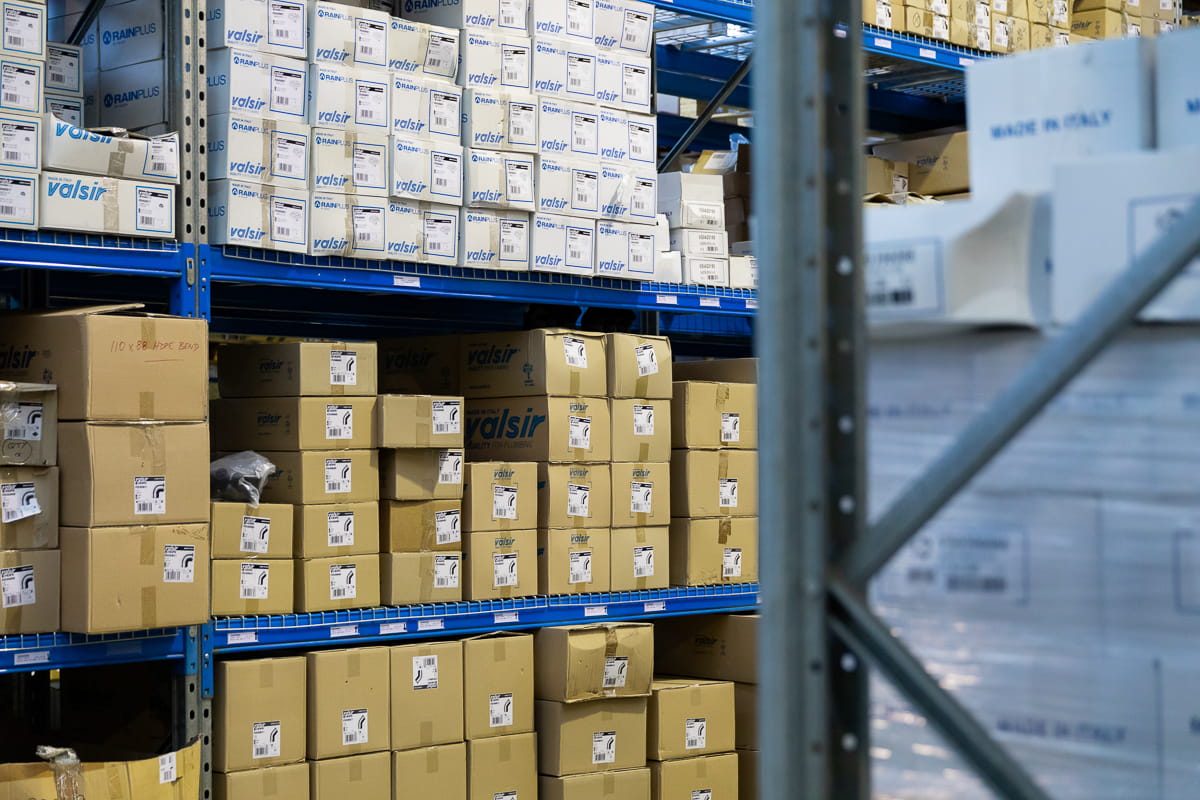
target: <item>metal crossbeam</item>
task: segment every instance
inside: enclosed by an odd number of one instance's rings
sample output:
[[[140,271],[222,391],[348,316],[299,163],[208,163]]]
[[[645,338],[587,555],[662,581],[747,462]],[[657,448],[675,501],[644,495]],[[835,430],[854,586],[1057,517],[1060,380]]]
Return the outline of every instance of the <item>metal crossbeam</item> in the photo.
[[[74,27],[67,38],[67,43],[73,45],[80,45],[88,30],[96,20],[101,9],[105,4],[106,0],[91,0],[82,12]]]

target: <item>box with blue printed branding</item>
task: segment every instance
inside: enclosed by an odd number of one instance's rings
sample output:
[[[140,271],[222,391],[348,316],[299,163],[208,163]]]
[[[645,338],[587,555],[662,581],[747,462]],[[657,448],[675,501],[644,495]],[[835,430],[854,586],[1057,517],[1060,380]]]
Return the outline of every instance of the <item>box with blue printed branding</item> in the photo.
[[[390,69],[389,52],[390,16],[386,12],[318,0],[309,4],[309,55],[312,61],[381,69]]]
[[[537,532],[533,529],[524,530],[484,531],[464,534],[463,600],[481,600],[534,595],[538,593]],[[491,695],[496,699],[504,695]]]
[[[468,153],[465,173],[464,202],[470,208],[491,208],[533,211],[535,203],[535,157],[531,154],[506,153],[471,148]]]
[[[42,177],[40,209],[42,227],[60,229],[156,238],[173,238],[175,233],[175,187],[167,184],[105,177],[46,172]]]
[[[178,133],[150,138],[134,135],[119,137],[79,128],[45,113],[42,122],[42,164],[47,169],[178,184],[179,180],[179,146]]]
[[[23,170],[35,174],[41,165],[43,122],[38,119],[18,114],[1,113],[0,118],[0,140],[3,146],[0,155],[0,169],[9,170]],[[58,123],[70,127],[69,123],[49,118],[45,121],[50,124]]]
[[[386,256],[388,260],[407,261],[415,260],[421,251],[422,239],[423,204],[415,201],[388,199],[387,204],[386,233]]]
[[[604,106],[642,113],[650,113],[652,106],[652,71],[650,58],[622,53],[610,53],[600,52],[596,60],[595,83],[595,101]]]
[[[550,397],[527,397],[468,400],[466,416],[466,445],[468,458],[514,459],[560,463],[605,463],[611,457],[610,414],[608,399],[600,397]]]
[[[540,527],[560,529],[571,528],[609,528],[611,521],[611,472],[608,464],[560,464],[538,463],[538,523]]]
[[[387,196],[390,183],[388,137],[380,132],[317,127],[311,130],[311,145],[310,188],[315,191],[325,191],[377,196]]]
[[[530,30],[533,35],[545,35],[593,44],[594,28],[594,18],[592,0],[532,0],[530,7]]]
[[[499,269],[511,271],[528,271],[530,248],[529,234],[530,218],[528,213],[522,211],[475,209],[464,209],[464,223],[461,227],[458,265],[480,269]]]
[[[574,528],[570,529],[538,529],[538,573],[539,593],[557,595],[608,592],[611,584],[610,554],[611,550],[611,531],[607,528]],[[638,756],[643,756],[639,749]]]
[[[650,56],[652,43],[655,17],[654,5],[638,0],[596,0],[594,8],[594,44],[598,49]]]
[[[224,47],[242,47],[282,55],[305,58],[307,54],[306,0],[210,0],[207,9],[207,45],[213,49]]]
[[[130,0],[122,3],[106,3],[100,10],[98,17],[99,66],[101,70],[109,70],[138,63],[160,59],[164,51],[164,34],[163,5],[153,0]]]
[[[268,119],[248,114],[232,113],[208,117],[208,180],[218,180],[228,178],[275,184],[281,187],[303,189],[308,187],[311,144],[310,128],[306,125],[291,121]]]
[[[554,214],[538,213],[533,215],[531,265],[531,271],[583,275],[593,275],[595,271],[595,241],[596,229],[594,221]]]
[[[425,78],[399,73],[391,73],[391,120],[390,129],[393,134],[413,137],[434,142],[456,145],[460,144],[461,110],[463,89],[445,81]]]
[[[462,518],[463,530],[468,533],[530,529],[535,528],[538,520],[538,466],[531,462],[481,461],[467,464],[464,471]]]
[[[504,32],[528,35],[528,0],[404,0],[402,7],[403,18],[454,28]]]
[[[607,394],[607,366],[604,335],[563,329],[539,329],[528,331],[468,335],[460,338],[460,382],[462,393],[469,398],[549,395],[602,397]]]
[[[215,244],[237,244],[287,252],[306,253],[307,247],[309,193],[302,190],[288,189],[248,181],[214,180],[209,183],[208,217],[210,241]]]
[[[462,203],[463,172],[463,149],[455,145],[446,145],[424,141],[407,136],[391,136],[391,197],[454,205]]]
[[[389,68],[392,72],[454,81],[458,72],[460,31],[454,28],[448,28],[393,16],[390,20],[388,48]]]

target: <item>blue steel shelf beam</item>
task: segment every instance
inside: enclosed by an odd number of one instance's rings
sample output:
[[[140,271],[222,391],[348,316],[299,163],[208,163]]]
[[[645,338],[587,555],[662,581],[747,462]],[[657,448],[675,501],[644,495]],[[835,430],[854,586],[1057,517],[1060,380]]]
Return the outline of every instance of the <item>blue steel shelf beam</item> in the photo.
[[[125,633],[88,635],[59,633],[0,636],[0,673],[27,672],[74,667],[159,660],[184,660],[188,652],[188,640],[186,628],[169,628]]]

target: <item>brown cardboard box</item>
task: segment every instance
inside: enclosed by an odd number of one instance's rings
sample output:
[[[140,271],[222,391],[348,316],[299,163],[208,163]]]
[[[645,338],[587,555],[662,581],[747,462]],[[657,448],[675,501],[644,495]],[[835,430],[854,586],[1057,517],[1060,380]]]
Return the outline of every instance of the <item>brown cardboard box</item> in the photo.
[[[471,533],[509,530],[532,529],[537,525],[538,497],[537,486],[538,472],[536,463],[512,463],[483,461],[467,464],[462,507],[464,531]]]
[[[387,800],[392,797],[391,753],[378,752],[369,754],[315,761],[310,762],[310,800]]]
[[[420,449],[402,450],[387,449],[380,451],[383,498],[393,500],[460,499],[463,495],[463,482],[464,454],[462,449]]]
[[[0,318],[0,351],[9,354],[0,363],[0,379],[57,384],[59,420],[101,419],[106,420],[204,420],[208,412],[208,332],[206,320],[126,313],[142,308],[139,303],[24,314],[7,314]]]
[[[907,192],[907,163],[898,163],[872,156],[867,156],[864,180],[866,194],[890,194]],[[917,34],[931,36],[931,32],[921,33],[921,27],[931,28],[933,15],[922,9],[905,7],[904,10],[908,26],[918,26]]]
[[[561,463],[605,463],[611,459],[610,401],[599,397],[541,397],[496,398],[468,401],[466,431],[468,457],[473,460],[504,460],[545,461]]]
[[[380,503],[381,521],[380,550],[386,552],[458,551],[462,549],[462,535],[461,500],[389,501]]]
[[[615,399],[611,402],[612,461],[669,461],[671,448],[671,400]]]
[[[60,626],[60,553],[56,550],[0,550],[0,635],[56,632]]]
[[[207,523],[126,527],[64,528],[59,532],[62,555],[62,629],[70,632],[99,633],[202,624],[208,620],[210,600],[210,572]]]
[[[690,381],[682,382],[676,381],[671,415],[672,431],[672,447],[677,448],[711,448],[754,449],[758,447],[757,404],[757,386],[753,384],[723,383]]]
[[[1139,34],[1141,33],[1140,18],[1128,18],[1120,12],[1101,9],[1093,11],[1077,11],[1072,14],[1071,30],[1073,34],[1093,39],[1118,38],[1130,35],[1130,25],[1138,25]]]
[[[219,399],[211,402],[211,426],[213,449],[234,451],[319,450],[369,449],[376,446],[375,397],[265,397],[256,398]]]
[[[463,395],[470,398],[533,396],[540,395],[571,396],[607,396],[606,335],[562,329],[540,329],[536,330],[461,336],[461,364],[460,383]]]
[[[671,466],[669,462],[661,463],[613,463],[612,468],[612,524],[614,528],[625,527],[651,527],[668,525],[671,517]]]
[[[469,638],[463,641],[465,738],[471,741],[534,731],[534,663],[532,634],[497,633]]]
[[[400,393],[459,394],[460,359],[459,348],[459,335],[420,337],[387,340],[379,341],[379,393]]]
[[[219,389],[221,397],[372,396],[376,394],[377,378],[377,348],[374,342],[335,343],[293,342],[272,344],[235,344],[222,346],[217,352]]]
[[[887,0],[863,0],[863,22],[890,30],[896,29],[897,24],[902,25],[903,19],[900,6],[894,6]]]
[[[275,465],[276,469],[262,492],[262,500],[269,502],[301,504],[346,503],[378,500],[380,489],[378,450],[322,450],[297,452],[271,451],[261,453]]]
[[[0,465],[52,466],[57,464],[57,430],[58,412],[57,389],[54,385],[23,383],[0,382],[0,419],[4,423],[0,429]]]
[[[383,448],[435,448],[446,449],[463,447],[463,398],[459,396],[401,395],[379,395],[377,406],[377,446]]]
[[[610,591],[627,591],[666,588],[669,584],[669,526],[649,528],[613,528],[611,536],[611,582]]]
[[[1012,52],[1012,25],[1009,17],[992,14],[991,52],[1004,53]]]
[[[757,800],[760,796],[758,776],[759,770],[759,751],[738,749],[736,753],[738,760],[738,796],[744,800]]]
[[[735,745],[737,749],[759,749],[758,722],[758,693],[757,684],[736,683],[735,688]]]
[[[464,533],[463,594],[465,600],[477,600],[529,596],[538,593],[538,572],[537,555],[538,539],[536,530]]]
[[[648,695],[654,672],[654,633],[652,624],[618,622],[598,624],[542,628],[535,633],[535,694],[538,699],[566,703],[610,697],[635,697]]]
[[[607,528],[611,526],[612,498],[612,479],[609,464],[557,464],[537,463],[538,526],[546,528]]]
[[[60,425],[60,517],[63,526],[146,525],[181,522],[207,522],[209,514],[208,432],[206,423],[125,423],[73,422]]]
[[[52,548],[58,546],[59,506],[59,471],[57,467],[8,466],[0,468],[0,549],[25,549]]]
[[[758,358],[741,358],[739,359],[714,359],[695,361],[677,362],[674,366],[675,382],[688,381],[697,381],[758,384]]]
[[[217,559],[212,561],[212,586],[211,612],[213,616],[292,613],[294,609],[294,582],[295,562],[289,559],[263,560]]]
[[[1010,18],[1011,52],[1017,52],[1026,51],[1031,48],[1031,38],[1030,23],[1026,19]],[[945,195],[942,199],[946,199]]]
[[[536,798],[538,785],[536,735],[531,733],[467,741],[468,779],[468,800],[516,800]]]
[[[650,770],[645,768],[600,773],[557,777],[539,776],[539,800],[650,800]]]
[[[700,586],[727,583],[752,583],[758,581],[758,517],[739,517],[730,519],[697,519],[677,518],[672,520],[670,550],[671,584],[679,586]]]
[[[295,520],[294,553],[299,558],[317,558],[378,553],[380,540],[379,505],[375,500],[356,503],[344,503],[295,506]]]
[[[664,618],[655,622],[655,639],[656,667],[661,673],[748,683],[758,683],[757,660],[757,635],[760,618],[758,614],[721,615]]]
[[[372,607],[380,605],[380,554],[371,554],[298,560],[296,576],[296,612],[310,612],[349,608]]]
[[[646,697],[636,698],[611,698],[571,704],[541,700],[537,701],[535,711],[539,750],[538,768],[540,773],[557,776],[601,772],[617,769],[644,767],[646,763],[646,738],[647,734]]]
[[[735,734],[735,705],[733,684],[728,682],[675,678],[654,680],[648,710],[647,757],[655,762],[730,751],[734,750]]]
[[[1044,24],[1031,23],[1030,28],[1030,49],[1036,49],[1045,48],[1053,46],[1053,39],[1050,27]]]
[[[734,753],[723,753],[718,755],[650,763],[651,777],[651,795],[654,800],[694,800],[698,797],[725,798],[737,798],[739,785],[738,756]],[[756,800],[752,797],[745,800]]]
[[[1170,28],[1164,30],[1158,27],[1150,21],[1172,24],[1180,19],[1181,13],[1180,5],[1177,0],[1141,0],[1140,5],[1127,4],[1127,14],[1131,17],[1141,15],[1143,35],[1152,35],[1162,32],[1169,32]]]
[[[538,585],[540,594],[561,595],[609,591],[611,577],[610,557],[611,535],[609,529],[539,529],[538,534]]]
[[[241,660],[218,660],[215,665],[215,689],[213,705],[213,733],[212,764],[214,772],[229,772],[304,761],[307,740],[305,706],[307,679],[306,660],[302,656]]]
[[[969,190],[968,149],[966,132],[952,134],[932,136],[877,145],[871,150],[876,156],[909,163],[909,188],[911,192],[929,195],[947,194]],[[975,43],[968,42],[963,46],[979,46]],[[952,42],[955,27],[952,23]]]
[[[310,759],[324,759],[390,749],[390,662],[389,649],[385,647],[356,647],[348,649],[314,651],[307,653],[307,754]]]
[[[462,552],[418,552],[414,553],[385,553],[381,555],[381,600],[384,605],[406,605],[428,603],[460,602],[463,598]]]
[[[310,791],[309,780],[309,765],[305,762],[260,769],[253,769],[226,774],[220,773],[213,774],[213,800],[261,800],[265,798],[280,797],[296,800],[308,800]]]
[[[1012,18],[1028,21],[1030,20],[1030,13],[1029,0],[993,0],[993,8],[1002,14],[1006,14]],[[1002,7],[997,8],[997,3],[1002,3]]]
[[[676,451],[671,463],[671,513],[676,517],[704,518],[725,516],[736,517],[756,516],[758,511],[757,473],[758,451],[734,450],[688,450]]]
[[[464,685],[462,644],[458,641],[409,644],[389,648],[391,666],[391,748],[404,749],[459,742],[463,741],[463,697]]]
[[[159,756],[134,761],[80,764],[79,770],[81,781],[79,796],[92,800],[119,800],[135,797],[139,800],[192,800],[200,795],[200,741],[191,745],[174,753],[176,779],[166,783],[160,783],[160,767],[163,757]],[[56,785],[56,771],[46,762],[0,765],[0,785],[3,789],[6,800],[25,800],[29,798],[54,798],[58,796]]]
[[[616,333],[611,333],[607,335],[608,396],[615,398],[639,398],[670,399],[672,391],[672,365],[673,359],[670,340],[666,337]]]
[[[412,798],[427,798],[439,800],[467,800],[467,744],[458,742],[393,753],[393,791],[392,800],[408,800]]]
[[[259,557],[264,558],[287,558],[293,555],[293,509],[292,505],[263,503],[255,507],[248,504],[225,502],[212,502],[211,510],[212,557],[219,558]]]
[[[919,35],[948,42],[950,38],[950,17],[922,10],[905,7],[905,26],[907,31]],[[896,165],[902,169],[903,175],[898,175],[898,179],[892,183],[893,189],[885,193],[908,192],[907,164]],[[877,185],[886,186],[881,180]]]
[[[966,47],[975,47],[975,35],[976,27],[973,22],[952,18],[950,30],[951,31],[950,42],[956,45]],[[910,176],[910,191],[912,191],[912,179]]]

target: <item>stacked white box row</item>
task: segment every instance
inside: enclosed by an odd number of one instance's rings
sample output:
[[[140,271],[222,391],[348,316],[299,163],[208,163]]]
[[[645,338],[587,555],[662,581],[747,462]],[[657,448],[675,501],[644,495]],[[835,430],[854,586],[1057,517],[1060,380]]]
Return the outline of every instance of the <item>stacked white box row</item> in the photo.
[[[750,289],[757,288],[757,262],[753,255],[731,255],[725,225],[723,176],[675,172],[660,175],[657,209],[665,218],[669,231],[670,252],[666,258],[672,263],[664,271],[677,279],[670,282],[709,286]]]

